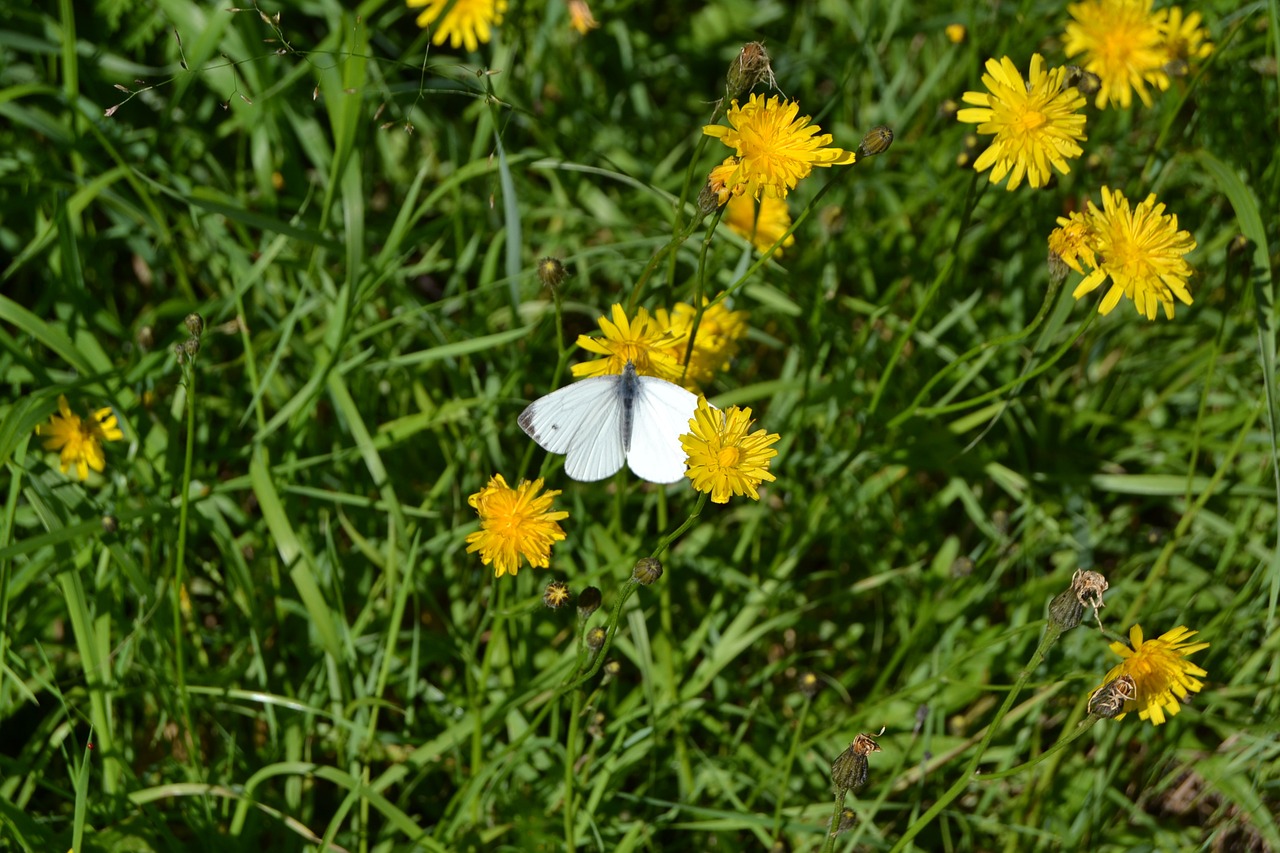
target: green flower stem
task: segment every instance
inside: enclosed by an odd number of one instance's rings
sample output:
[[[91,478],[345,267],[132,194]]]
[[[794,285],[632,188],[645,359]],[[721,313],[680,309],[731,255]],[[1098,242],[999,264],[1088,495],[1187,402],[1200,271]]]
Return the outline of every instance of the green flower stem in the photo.
[[[791,777],[791,772],[812,703],[811,699],[806,696],[794,728],[793,736],[782,766],[782,771],[778,778],[788,781]],[[777,840],[782,828],[782,813],[785,803],[786,786],[782,785],[775,807],[773,837]]]
[[[946,365],[933,376],[917,394],[912,403],[897,415],[891,419],[888,426],[892,429],[902,424],[913,415],[930,391],[954,369],[970,361],[982,353],[994,348],[1006,346],[1026,338],[1035,332],[1049,315],[1059,291],[1061,282],[1051,280],[1043,302],[1034,318],[1020,331],[986,341],[973,347]]]
[[[626,311],[629,317],[634,313],[639,302],[640,296],[649,279],[658,268],[662,260],[670,254],[674,259],[675,250],[685,242],[700,225],[701,218],[693,218],[682,231],[677,229],[671,240],[655,252],[633,286],[626,305]]]
[[[173,629],[177,688],[182,719],[182,733],[188,754],[194,763],[200,759],[195,746],[189,702],[185,677],[185,635],[182,602],[185,579],[185,552],[188,530],[188,519],[194,450],[196,386],[196,374],[194,358],[186,358],[183,363],[184,382],[186,393],[186,435],[183,470],[180,487],[180,500],[178,534],[174,558],[173,599]]]
[[[830,828],[822,848],[822,853],[829,853],[833,850],[846,798],[847,790],[842,789],[837,792],[834,802],[834,807],[831,819],[829,824]]]
[[[704,303],[706,271],[706,262],[716,227],[723,215],[724,208],[720,207],[715,213],[714,218],[705,232],[699,259],[698,273],[695,277],[695,288],[692,299],[695,312],[683,361],[683,368],[680,384],[684,384],[692,358],[700,323],[707,307]]]
[[[895,853],[906,848],[915,837],[940,813],[966,790],[971,783],[974,772],[1019,693],[1029,679],[1031,674],[1042,662],[1046,653],[1063,633],[1061,627],[1053,622],[1049,622],[1039,644],[1026,667],[1021,671],[1017,680],[1006,696],[1004,701],[988,726],[986,733],[971,757],[957,781],[921,816],[913,822],[895,844],[889,853]]]
[[[564,798],[563,811],[565,850],[572,851],[576,849],[575,842],[576,801],[575,792],[575,771],[578,755],[580,719],[582,712],[582,691],[574,691],[571,698],[571,710],[565,744],[564,775]]]
[[[944,283],[950,280],[955,269],[960,243],[967,231],[972,214],[983,192],[976,190],[980,174],[974,170],[963,204],[959,226],[945,264],[935,277],[916,309],[906,330],[899,336],[889,359],[882,373],[866,412],[869,418],[877,409],[907,342],[911,339],[924,313]]]
[[[1050,758],[1067,747],[1094,726],[1102,718],[1091,714],[1070,734],[1060,739],[1054,746],[1032,759],[1017,766],[996,772],[983,774],[975,781],[986,782],[993,781],[1013,776],[1025,771]]]
[[[504,596],[506,584],[495,583],[493,599],[486,612],[493,614],[493,622],[481,662],[481,669],[472,698],[472,707],[477,709],[472,732],[470,771],[473,779],[478,776],[484,763],[484,714],[477,710],[484,707],[488,692],[488,687],[495,649],[500,645],[504,645],[502,635],[505,625]],[[481,820],[480,805],[480,798],[472,798],[472,820],[478,824]],[[478,639],[483,633],[483,621],[475,633]]]

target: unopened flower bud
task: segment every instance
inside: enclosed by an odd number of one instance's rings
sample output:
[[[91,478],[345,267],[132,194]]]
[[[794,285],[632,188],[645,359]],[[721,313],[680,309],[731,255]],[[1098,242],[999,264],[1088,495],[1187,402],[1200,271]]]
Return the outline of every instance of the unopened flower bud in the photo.
[[[1056,286],[1061,284],[1067,276],[1070,268],[1057,252],[1050,250],[1047,257],[1047,262],[1049,277],[1052,284]]]
[[[194,358],[200,349],[200,339],[196,337],[189,337],[183,344],[183,348],[184,352],[188,358]]]
[[[187,315],[184,320],[185,325],[190,334],[194,337],[198,337],[203,333],[204,327],[204,321],[200,314],[194,312]]]
[[[845,751],[832,764],[832,782],[838,794],[861,788],[866,783],[868,775],[868,755],[882,750],[870,734],[860,733]]]
[[[650,585],[658,580],[663,575],[663,570],[661,562],[657,558],[648,557],[642,559],[637,562],[633,570],[633,579],[642,584],[646,585]]]
[[[537,274],[543,285],[555,291],[567,279],[568,273],[560,260],[553,257],[545,257],[539,260],[537,267]]]
[[[1082,95],[1087,97],[1096,93],[1101,88],[1101,81],[1098,75],[1079,66],[1066,66],[1066,73],[1063,78],[1063,87],[1074,87]]]
[[[1061,631],[1066,631],[1078,626],[1083,616],[1084,608],[1078,599],[1073,589],[1069,589],[1060,593],[1053,598],[1049,606],[1049,622]]]
[[[582,590],[579,594],[577,600],[577,607],[580,616],[585,617],[595,612],[600,606],[602,602],[602,594],[600,590],[592,585]]]
[[[102,516],[101,521],[102,528],[105,533],[115,533],[118,529],[118,519],[114,516],[109,514]]]
[[[812,699],[821,691],[821,680],[812,672],[804,672],[797,677],[797,688],[807,699]]]
[[[596,627],[587,632],[586,638],[586,642],[589,648],[594,652],[598,652],[604,645],[607,635],[605,627]]]
[[[894,139],[893,131],[889,127],[881,125],[874,128],[864,137],[858,148],[858,157],[870,157],[884,152],[890,147]]]

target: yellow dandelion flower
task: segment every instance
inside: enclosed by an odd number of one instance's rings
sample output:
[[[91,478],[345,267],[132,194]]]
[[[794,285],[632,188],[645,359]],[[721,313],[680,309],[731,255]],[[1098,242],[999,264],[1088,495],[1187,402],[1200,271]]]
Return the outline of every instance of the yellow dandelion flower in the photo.
[[[705,309],[698,325],[693,347],[684,376],[684,386],[694,391],[712,381],[717,373],[725,369],[737,351],[739,342],[746,336],[748,311],[732,311],[721,302],[716,302]],[[694,306],[682,302],[676,304],[672,310],[659,309],[654,312],[654,317],[659,326],[667,330],[679,344],[668,351],[678,365],[684,365],[689,336],[693,334],[693,326],[697,311]],[[704,299],[704,306],[710,302]]]
[[[945,26],[944,31],[947,38],[952,44],[960,44],[964,42],[967,36],[967,29],[965,25],[957,23],[953,23]]]
[[[786,200],[766,197],[759,202],[757,216],[757,204],[750,196],[740,195],[732,198],[728,203],[723,218],[730,229],[751,242],[761,252],[767,251],[790,227],[792,223]],[[774,258],[781,258],[784,249],[795,244],[795,237],[792,233],[773,253]]]
[[[1189,62],[1206,59],[1214,50],[1213,44],[1209,41],[1210,33],[1200,25],[1203,17],[1197,11],[1184,16],[1182,8],[1175,6],[1157,13],[1157,26],[1162,37],[1170,60]]]
[[[1082,66],[1099,77],[1101,84],[1095,99],[1098,109],[1113,103],[1127,109],[1131,104],[1134,90],[1145,105],[1150,106],[1152,102],[1147,86],[1152,86],[1162,91],[1168,88],[1169,80],[1165,67],[1171,58],[1160,25],[1162,17],[1151,12],[1151,0],[1086,0],[1066,7],[1073,20],[1067,24],[1064,50],[1067,57],[1083,54]]]
[[[1171,717],[1180,711],[1180,700],[1186,699],[1190,693],[1199,693],[1204,685],[1194,676],[1208,676],[1205,670],[1184,659],[1189,655],[1210,646],[1208,642],[1192,643],[1184,642],[1197,633],[1180,626],[1154,639],[1144,641],[1141,626],[1135,625],[1130,630],[1129,635],[1132,647],[1121,642],[1111,642],[1110,648],[1125,659],[1104,677],[1103,686],[1125,675],[1134,680],[1136,695],[1125,700],[1123,710],[1115,719],[1122,719],[1126,713],[1137,710],[1141,719],[1158,726],[1166,721],[1166,713]]]
[[[611,309],[612,321],[604,317],[598,319],[602,337],[580,335],[576,344],[586,350],[606,357],[573,365],[572,372],[575,377],[586,377],[621,374],[628,361],[633,361],[637,374],[655,376],[677,383],[683,370],[675,353],[682,352],[688,337],[681,337],[662,325],[644,308],[638,309],[634,318],[629,320],[621,304],[614,304]]]
[[[1197,247],[1190,232],[1179,231],[1176,215],[1164,215],[1165,206],[1152,193],[1133,210],[1123,194],[1103,186],[1103,208],[1100,212],[1091,200],[1086,218],[1093,237],[1089,247],[1097,254],[1097,267],[1089,272],[1072,294],[1077,299],[1099,287],[1109,277],[1113,285],[1099,306],[1099,314],[1109,314],[1125,295],[1133,301],[1136,309],[1150,320],[1155,320],[1157,307],[1163,307],[1166,318],[1174,318],[1175,298],[1188,306],[1193,302],[1186,282],[1193,270],[1182,257]]]
[[[37,426],[35,431],[37,435],[46,437],[43,443],[45,450],[60,451],[60,469],[65,474],[74,464],[80,481],[87,480],[90,469],[101,473],[105,467],[105,458],[102,447],[103,442],[120,440],[125,437],[111,408],[107,407],[93,411],[91,419],[82,419],[70,410],[66,397],[61,394],[58,399],[58,412],[51,415],[50,423]]]
[[[569,0],[568,5],[571,27],[584,36],[591,30],[597,28],[599,25],[585,0]]]
[[[989,93],[965,92],[962,100],[975,106],[958,110],[957,120],[978,125],[978,133],[995,136],[991,144],[973,164],[979,173],[993,166],[989,179],[993,185],[1012,173],[1006,189],[1012,191],[1019,185],[1025,175],[1032,188],[1045,186],[1055,169],[1064,174],[1069,172],[1068,158],[1076,158],[1083,152],[1077,142],[1084,139],[1085,116],[1079,112],[1086,100],[1073,88],[1064,86],[1065,67],[1045,71],[1043,58],[1037,53],[1031,59],[1029,75],[1025,81],[1010,58],[988,59],[982,81]]]
[[[769,460],[778,453],[770,446],[781,438],[778,434],[768,434],[762,429],[750,434],[751,410],[732,406],[723,412],[709,405],[701,396],[691,426],[691,432],[680,437],[681,443],[688,457],[688,475],[695,490],[709,494],[714,503],[727,503],[731,495],[747,495],[759,501],[758,487],[761,482],[777,479],[769,471]]]
[[[419,27],[425,28],[439,21],[431,41],[438,46],[448,40],[451,48],[457,49],[460,45],[470,52],[477,51],[479,44],[490,42],[493,28],[500,24],[508,6],[507,0],[405,0],[410,8],[425,7],[415,20]]]
[[[1094,236],[1084,213],[1074,210],[1066,217],[1058,217],[1057,222],[1060,227],[1051,232],[1048,241],[1049,250],[1070,268],[1083,275],[1087,273],[1081,264],[1081,259],[1091,270],[1097,266],[1095,253],[1091,246]]]
[[[494,564],[496,578],[507,574],[516,575],[523,559],[536,568],[548,568],[551,548],[555,542],[565,540],[565,533],[557,522],[568,517],[568,512],[551,510],[552,500],[560,491],[552,490],[539,495],[545,482],[540,478],[531,482],[523,481],[514,489],[510,488],[501,475],[494,475],[483,489],[469,497],[468,502],[477,512],[480,518],[481,530],[466,536],[467,553],[479,552],[484,565]]]
[[[761,195],[783,199],[799,180],[809,175],[814,166],[826,167],[851,164],[856,160],[855,152],[826,147],[832,140],[831,134],[819,134],[820,126],[810,124],[810,116],[798,117],[799,103],[782,100],[776,95],[767,99],[755,93],[743,107],[735,99],[726,114],[730,127],[719,125],[703,126],[704,134],[718,138],[727,146],[734,149],[739,161],[726,183],[732,188],[736,187],[758,199]]]

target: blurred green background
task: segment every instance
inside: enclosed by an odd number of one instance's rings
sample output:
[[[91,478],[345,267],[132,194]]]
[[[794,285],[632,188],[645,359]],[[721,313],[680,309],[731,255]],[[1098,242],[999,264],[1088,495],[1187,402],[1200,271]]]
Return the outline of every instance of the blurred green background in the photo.
[[[885,729],[836,850],[1280,849],[1278,557],[1274,273],[1279,182],[1276,2],[1197,5],[1218,49],[1146,107],[1088,111],[1086,154],[1046,189],[1007,192],[960,164],[985,145],[952,116],[989,57],[1063,64],[1064,3],[592,2],[599,29],[577,34],[563,2],[512,2],[492,41],[472,54],[435,45],[403,4],[310,2],[236,9],[204,2],[62,2],[9,5],[0,32],[0,461],[0,616],[0,848],[20,850],[560,850],[823,849],[833,808],[830,764],[859,733]],[[517,428],[518,412],[554,387],[559,329],[536,260],[564,259],[564,335],[589,333],[671,238],[676,200],[729,152],[714,140],[696,153],[731,64],[746,41],[765,42],[780,89],[848,150],[878,124],[896,133],[888,153],[806,179],[789,198],[797,245],[767,263],[727,229],[695,231],[640,299],[651,310],[691,299],[698,271],[750,316],[750,337],[708,393],[719,405],[751,406],[760,427],[782,436],[762,500],[708,506],[664,557],[665,576],[627,599],[610,653],[618,671],[565,694],[583,628],[604,624],[635,564],[687,518],[697,499],[687,483],[659,490],[631,478],[576,484]],[[1052,756],[999,780],[968,776],[977,745],[1038,644],[1048,602],[1082,568],[1109,578],[1103,625],[1120,635],[1139,622],[1150,638],[1182,624],[1200,632],[1206,688],[1168,724],[1104,720]],[[1046,239],[1057,217],[1100,201],[1102,185],[1161,200],[1195,238],[1193,305],[1150,323],[1125,302],[1104,318],[1068,279],[1035,333],[1018,338],[1047,300]],[[1092,620],[1066,635],[1035,668],[980,757],[982,774],[1029,763],[1077,730],[1088,696],[1118,659]],[[569,517],[549,568],[496,579],[465,546],[477,518],[467,499],[495,475],[546,478]],[[110,405],[126,436],[106,446],[107,470],[81,484],[34,435],[63,393],[79,415]],[[604,591],[604,607],[588,619],[540,603],[548,579]],[[208,324],[195,359],[174,356],[192,311]],[[939,814],[909,829],[957,781],[962,789]],[[810,699],[796,683],[807,672],[822,688]]]

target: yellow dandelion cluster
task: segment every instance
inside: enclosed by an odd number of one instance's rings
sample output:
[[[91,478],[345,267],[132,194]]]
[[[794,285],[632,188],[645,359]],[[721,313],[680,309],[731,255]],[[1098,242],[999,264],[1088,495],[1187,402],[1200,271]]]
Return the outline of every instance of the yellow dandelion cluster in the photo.
[[[1153,12],[1151,0],[1086,0],[1067,6],[1071,19],[1066,27],[1064,49],[1067,57],[1080,56],[1084,69],[1097,75],[1101,84],[1094,101],[1099,109],[1113,104],[1128,109],[1134,92],[1146,106],[1152,103],[1149,87],[1162,91],[1168,89],[1170,72],[1174,63],[1196,61],[1206,58],[1213,49],[1198,12],[1185,16],[1178,6]]]
[[[704,134],[718,138],[736,153],[730,170],[730,159],[721,164],[719,180],[726,193],[750,195],[758,200],[761,196],[784,199],[800,180],[808,176],[813,168],[853,164],[857,153],[828,146],[832,140],[831,134],[820,134],[821,127],[811,124],[809,116],[798,117],[799,104],[774,96],[767,98],[754,93],[744,106],[734,99],[725,116],[730,126],[708,125],[703,128]],[[718,182],[714,171],[710,183]]]
[[[89,419],[83,419],[71,411],[65,396],[61,394],[58,399],[58,412],[51,415],[50,422],[36,427],[36,435],[44,437],[43,446],[46,450],[58,451],[60,455],[60,470],[66,474],[74,464],[79,481],[88,480],[89,471],[102,472],[105,468],[105,458],[102,446],[103,442],[120,440],[124,437],[111,408],[107,407],[94,411]]]
[[[746,312],[730,310],[721,302],[704,301],[704,310],[693,335],[697,309],[686,303],[677,303],[671,310],[659,309],[652,313],[643,308],[637,309],[634,318],[628,318],[625,309],[617,303],[611,307],[611,318],[599,317],[600,336],[581,335],[577,342],[581,348],[604,357],[576,364],[571,370],[576,377],[587,377],[620,374],[628,361],[632,361],[638,374],[655,376],[696,389],[711,381],[717,372],[724,369],[737,350],[738,344],[747,333]],[[689,340],[692,335],[694,344],[690,353]]]
[[[1049,235],[1049,249],[1068,266],[1085,277],[1072,293],[1076,300],[1098,288],[1109,278],[1113,283],[1099,306],[1099,314],[1109,314],[1124,296],[1130,298],[1139,312],[1151,321],[1156,318],[1157,308],[1162,308],[1167,319],[1174,318],[1175,300],[1190,305],[1192,301],[1187,282],[1193,271],[1183,257],[1197,246],[1190,232],[1178,230],[1177,215],[1164,215],[1165,207],[1152,193],[1134,209],[1123,194],[1103,186],[1103,205],[1101,210],[1090,201],[1086,212],[1076,212],[1057,220],[1060,227]]]
[[[1074,87],[1064,86],[1065,68],[1046,70],[1042,56],[1035,54],[1031,60],[1029,74],[1025,81],[1009,57],[988,60],[982,81],[988,92],[964,92],[963,101],[974,106],[958,110],[957,120],[978,125],[978,133],[995,136],[992,143],[976,160],[973,167],[980,172],[992,167],[989,179],[994,184],[1011,175],[1006,189],[1012,191],[1019,186],[1024,176],[1032,188],[1044,187],[1055,169],[1064,174],[1070,171],[1067,159],[1078,158],[1083,151],[1076,142],[1084,140],[1085,116],[1079,112],[1086,102]]]
[[[543,479],[522,482],[513,490],[501,475],[494,475],[482,490],[469,497],[468,502],[479,514],[481,529],[467,536],[467,553],[479,552],[484,565],[494,565],[496,577],[517,573],[523,559],[536,568],[548,568],[551,546],[566,537],[558,522],[568,517],[568,512],[552,510],[552,499],[561,493],[555,490],[542,493]]]
[[[1209,642],[1185,642],[1197,633],[1181,625],[1155,639],[1145,640],[1141,626],[1135,624],[1129,631],[1130,645],[1119,642],[1110,643],[1110,648],[1123,658],[1122,662],[1108,672],[1098,689],[1126,676],[1134,682],[1120,696],[1123,700],[1122,710],[1114,719],[1121,719],[1129,712],[1138,711],[1139,718],[1160,725],[1179,712],[1182,700],[1186,700],[1190,693],[1199,693],[1204,685],[1196,676],[1207,676],[1208,672],[1185,659],[1191,654],[1209,647]]]

